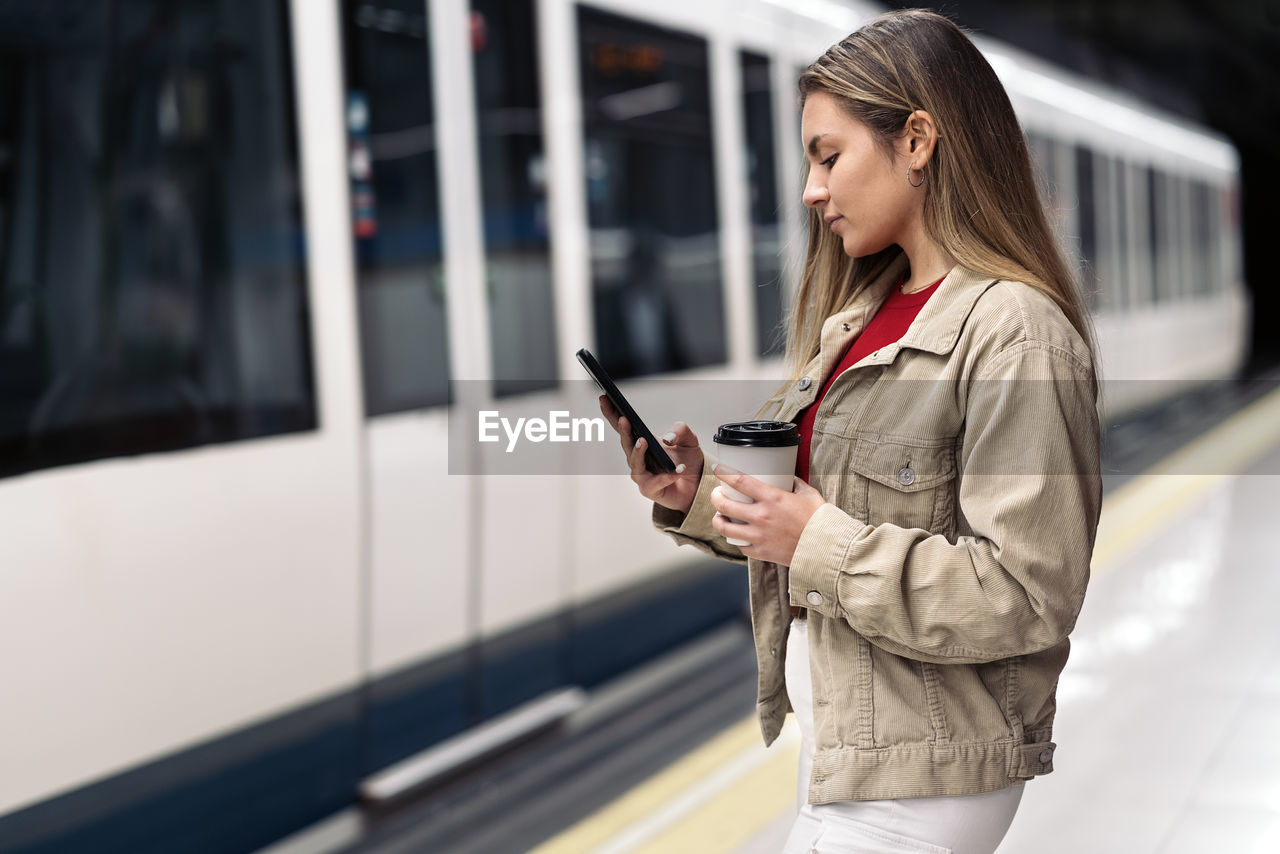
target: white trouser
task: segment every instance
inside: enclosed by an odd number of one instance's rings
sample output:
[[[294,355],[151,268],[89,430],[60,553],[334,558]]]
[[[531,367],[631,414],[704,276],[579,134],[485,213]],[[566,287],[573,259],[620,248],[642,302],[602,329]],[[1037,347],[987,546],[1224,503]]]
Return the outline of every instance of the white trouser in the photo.
[[[908,852],[931,854],[993,854],[1010,826],[1023,793],[1023,782],[991,793],[973,795],[854,801],[817,805],[807,804],[807,793],[814,755],[814,725],[807,620],[792,620],[784,669],[788,693],[802,736],[798,783],[798,801],[801,807],[782,854],[902,854]]]

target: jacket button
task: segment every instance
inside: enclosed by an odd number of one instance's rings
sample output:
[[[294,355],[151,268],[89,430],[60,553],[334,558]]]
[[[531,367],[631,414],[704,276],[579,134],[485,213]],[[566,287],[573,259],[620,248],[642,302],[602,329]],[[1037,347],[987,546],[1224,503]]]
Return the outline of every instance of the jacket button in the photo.
[[[800,379],[797,384],[799,390],[803,391],[809,388],[812,382],[809,376],[805,376]]]
[[[770,656],[776,658],[777,656],[777,648],[773,646],[770,650]]]
[[[1045,748],[1039,755],[1039,761],[1043,764],[1048,764],[1051,760],[1053,756],[1053,750]]]
[[[824,600],[822,594],[815,590],[809,592],[806,597],[809,604],[815,606],[822,605]]]
[[[848,323],[842,323],[841,326],[842,331],[847,332],[851,331],[851,325]]]
[[[916,475],[914,471],[910,466],[906,466],[898,472],[898,479],[899,483],[905,486],[909,486],[914,482]]]

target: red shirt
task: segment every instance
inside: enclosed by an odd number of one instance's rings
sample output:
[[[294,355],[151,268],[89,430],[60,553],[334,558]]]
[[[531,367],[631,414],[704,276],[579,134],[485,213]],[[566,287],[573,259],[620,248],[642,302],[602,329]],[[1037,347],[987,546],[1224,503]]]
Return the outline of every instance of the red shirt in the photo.
[[[809,456],[816,412],[834,381],[842,372],[870,354],[901,339],[922,308],[941,283],[941,278],[926,289],[905,295],[896,286],[864,330],[851,343],[838,365],[834,368],[814,402],[799,414],[797,423],[801,441],[798,451],[796,472],[804,481],[809,482]]]

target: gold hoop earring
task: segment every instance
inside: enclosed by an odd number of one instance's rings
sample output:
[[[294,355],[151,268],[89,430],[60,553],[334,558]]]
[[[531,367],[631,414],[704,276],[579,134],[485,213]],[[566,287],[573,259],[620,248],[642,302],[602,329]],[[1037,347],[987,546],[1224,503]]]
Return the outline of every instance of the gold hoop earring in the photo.
[[[911,173],[914,167],[908,167],[907,177],[908,183],[911,187],[916,188],[923,186],[925,179],[925,175],[923,169],[918,170],[921,174],[920,183],[911,182]]]

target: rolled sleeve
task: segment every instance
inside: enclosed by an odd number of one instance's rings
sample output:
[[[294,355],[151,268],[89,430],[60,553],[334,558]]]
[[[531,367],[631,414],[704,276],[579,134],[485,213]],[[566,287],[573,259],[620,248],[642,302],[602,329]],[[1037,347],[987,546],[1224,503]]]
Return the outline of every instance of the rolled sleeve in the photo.
[[[866,527],[832,504],[828,503],[821,506],[810,519],[803,530],[789,569],[789,593],[791,604],[808,608],[829,617],[838,618],[845,617],[840,605],[838,585],[840,578],[848,569],[848,554],[857,534]]]

